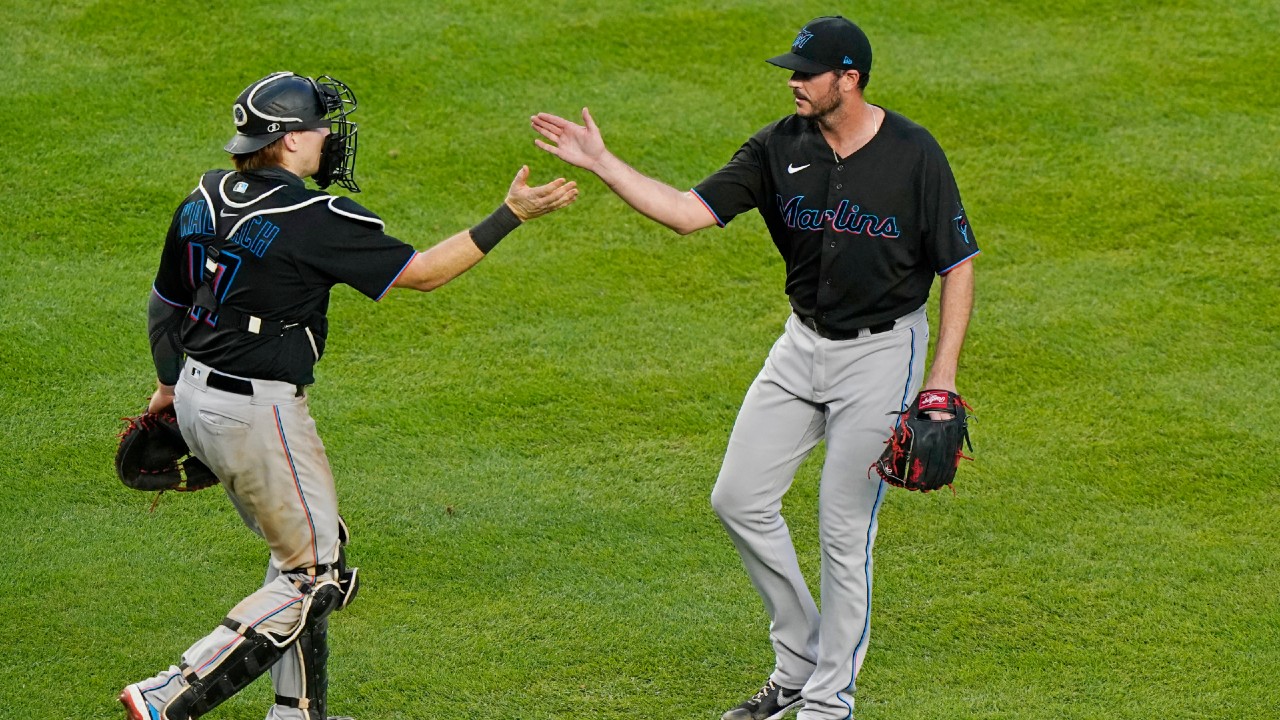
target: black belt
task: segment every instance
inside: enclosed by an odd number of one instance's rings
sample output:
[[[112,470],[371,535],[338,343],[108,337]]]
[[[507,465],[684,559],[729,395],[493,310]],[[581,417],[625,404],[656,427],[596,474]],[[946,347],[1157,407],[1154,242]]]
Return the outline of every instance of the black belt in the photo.
[[[802,324],[809,328],[823,338],[833,340],[846,340],[858,338],[862,331],[866,329],[868,336],[894,330],[896,320],[890,320],[868,327],[846,331],[830,328],[818,322],[814,317],[796,314]]]
[[[254,389],[251,381],[226,375],[211,369],[207,374],[206,383],[208,387],[239,395],[254,396]],[[297,384],[295,396],[300,396],[304,395],[304,386]]]

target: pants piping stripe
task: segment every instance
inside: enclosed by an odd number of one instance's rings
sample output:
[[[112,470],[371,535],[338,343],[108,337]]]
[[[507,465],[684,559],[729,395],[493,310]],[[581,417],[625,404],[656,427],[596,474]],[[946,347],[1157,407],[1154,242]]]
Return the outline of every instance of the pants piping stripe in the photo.
[[[154,692],[163,688],[180,676],[180,674],[174,674],[168,678],[165,682],[150,688],[140,688],[141,693],[145,693]]]
[[[902,398],[900,404],[900,412],[906,410],[912,375],[912,370],[916,349],[916,332],[914,326],[911,330],[911,352],[908,367],[907,378],[904,387]],[[900,421],[900,416],[895,423],[895,428]]]
[[[303,492],[292,454],[289,449],[278,406],[273,408],[277,426],[282,447],[289,464],[290,469],[299,498],[307,518],[308,526],[311,536],[311,542],[313,558],[313,565],[319,565],[316,533],[313,518]]]
[[[203,671],[218,660],[231,648],[240,642],[244,638],[237,636],[221,648],[211,659],[207,661],[194,671],[198,674]]]
[[[302,601],[303,597],[298,597],[289,600],[276,608],[270,611],[256,620],[251,622],[249,626],[255,629],[263,622],[277,614],[292,605]]]
[[[886,484],[881,479],[867,528],[864,570],[867,604],[863,630],[853,652],[851,675],[846,690],[854,686],[860,663],[859,655],[865,656],[866,643],[868,639],[871,610],[871,575],[870,566],[872,556],[871,552],[872,534],[877,524],[878,512],[882,503]],[[911,334],[910,355],[907,370],[907,376],[901,401],[901,408],[906,409],[913,372],[914,359],[916,352],[916,330],[912,327]],[[849,710],[846,720],[853,718],[853,709],[850,703],[841,698]]]

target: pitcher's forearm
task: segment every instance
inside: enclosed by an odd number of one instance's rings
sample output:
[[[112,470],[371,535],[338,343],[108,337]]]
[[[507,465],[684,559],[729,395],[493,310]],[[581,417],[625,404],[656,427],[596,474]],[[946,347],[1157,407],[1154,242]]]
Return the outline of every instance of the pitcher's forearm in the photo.
[[[974,273],[972,260],[954,268],[942,278],[938,340],[933,361],[926,379],[926,387],[955,391],[959,359],[970,319],[974,298]]]
[[[715,224],[715,218],[696,197],[639,172],[611,153],[606,151],[592,171],[625,202],[638,212],[680,234],[684,235]]]

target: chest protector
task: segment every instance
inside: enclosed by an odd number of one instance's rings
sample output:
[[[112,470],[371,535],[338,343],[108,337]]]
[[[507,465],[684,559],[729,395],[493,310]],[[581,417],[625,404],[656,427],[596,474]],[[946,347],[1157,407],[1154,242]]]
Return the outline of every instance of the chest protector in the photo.
[[[223,268],[220,259],[238,230],[256,217],[294,212],[319,203],[330,203],[337,198],[326,194],[319,194],[299,201],[295,198],[284,198],[277,194],[289,186],[281,183],[241,202],[234,201],[227,195],[227,183],[232,173],[225,171],[212,171],[203,175],[197,188],[207,203],[212,234],[188,237],[188,242],[198,242],[204,245],[204,260],[193,293],[193,315],[204,314],[219,329],[227,328],[264,336],[280,336],[297,329],[306,330],[308,323],[320,319],[308,317],[282,320],[265,319],[224,302],[230,284],[219,288]]]

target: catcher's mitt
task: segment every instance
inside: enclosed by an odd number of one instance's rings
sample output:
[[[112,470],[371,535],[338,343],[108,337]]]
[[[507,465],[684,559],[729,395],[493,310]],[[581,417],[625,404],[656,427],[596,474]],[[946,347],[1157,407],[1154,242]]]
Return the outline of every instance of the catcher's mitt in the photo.
[[[951,485],[961,459],[972,459],[962,453],[962,445],[967,444],[972,453],[966,410],[970,408],[959,395],[945,390],[924,390],[918,394],[906,411],[902,412],[881,456],[868,470],[874,469],[885,482],[895,486],[917,491],[927,492]],[[953,414],[949,419],[935,420],[929,416],[929,412],[943,412]]]
[[[170,412],[160,413],[148,413],[123,419],[126,424],[119,436],[119,444],[115,458],[115,469],[124,486],[143,491],[192,491],[207,488],[219,482],[215,474],[202,462],[192,455],[179,429],[175,415]]]

